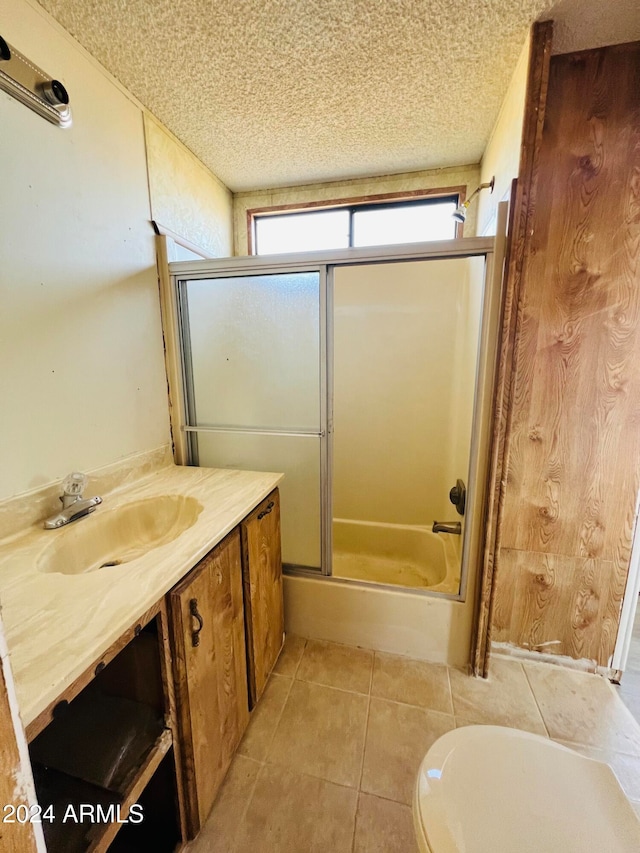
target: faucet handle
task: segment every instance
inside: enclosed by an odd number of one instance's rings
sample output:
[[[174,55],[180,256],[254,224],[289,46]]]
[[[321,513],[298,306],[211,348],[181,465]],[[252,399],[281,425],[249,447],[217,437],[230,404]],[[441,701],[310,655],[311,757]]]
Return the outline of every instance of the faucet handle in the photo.
[[[88,479],[86,475],[80,472],[72,472],[63,480],[63,491],[65,495],[77,497],[82,495],[88,483]]]
[[[466,487],[464,483],[461,479],[457,479],[456,484],[449,492],[449,496],[450,502],[456,507],[457,513],[463,516],[465,512],[466,496]]]

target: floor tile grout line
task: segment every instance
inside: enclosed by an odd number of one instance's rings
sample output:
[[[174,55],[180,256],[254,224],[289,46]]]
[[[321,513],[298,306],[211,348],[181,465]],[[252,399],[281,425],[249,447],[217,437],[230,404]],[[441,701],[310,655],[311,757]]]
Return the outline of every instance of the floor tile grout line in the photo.
[[[297,678],[297,676],[302,660],[307,649],[308,643],[308,639],[304,637],[304,644],[299,658],[294,671],[293,678]]]
[[[412,810],[412,804],[405,801],[406,800],[395,799],[389,796],[382,793],[374,793],[363,790],[361,790],[357,793],[364,796],[382,800],[389,803],[406,807]]]
[[[290,684],[286,695],[275,724],[271,735],[265,748],[265,758],[263,763],[271,763],[268,760],[271,749],[284,712],[284,710],[290,695],[293,688],[294,678],[289,678]]]
[[[528,674],[525,666],[521,662],[520,665],[522,669],[525,677],[525,679],[530,691],[544,727],[546,733],[548,738],[552,739],[545,719],[543,713],[532,685]]]
[[[292,672],[283,672],[278,670],[277,668],[281,661],[286,643],[286,639],[277,659],[276,663],[271,671],[270,675],[273,674],[288,678],[295,679],[308,640],[305,638],[297,637],[304,642],[300,656],[295,664]],[[289,635],[287,635],[288,640]]]
[[[372,696],[371,694],[375,664],[375,652],[374,652],[371,663],[371,670],[369,680],[369,690],[367,698],[367,704],[366,717],[364,731],[364,736],[360,769],[357,787],[359,794],[360,794],[364,769],[368,731],[370,715],[370,711]],[[354,840],[355,838],[355,827],[354,829]]]
[[[228,853],[234,853],[237,849],[240,829],[243,825],[258,784],[258,780],[266,764],[265,762],[256,761],[260,766],[260,767],[255,777],[245,804],[240,814],[240,818],[236,825],[233,841],[233,849]],[[255,761],[257,759],[249,759]]]
[[[404,707],[417,709],[418,710],[432,714],[435,714],[440,716],[451,717],[455,716],[454,712],[441,711],[433,708],[422,705],[418,705],[389,698],[375,695],[371,697],[380,701],[387,702]]]
[[[447,680],[449,691],[449,697],[452,717],[453,715],[455,721],[455,707],[453,699],[453,690],[451,680],[450,670],[450,666],[448,665],[446,666],[447,676]]]
[[[351,848],[351,853],[355,853],[356,836],[357,830],[358,817],[360,801],[361,792],[358,788],[356,800],[356,807],[354,819]]]
[[[273,761],[266,760],[260,763],[265,767],[270,767],[292,775],[296,775],[322,782],[332,786],[338,787],[355,793],[359,793],[359,789],[355,785],[351,785],[341,782],[329,779],[324,776],[312,773],[307,770],[296,769],[295,767],[278,763]]]
[[[370,695],[370,692],[366,692],[348,689],[343,687],[338,687],[335,685],[313,680],[308,678],[304,678],[296,677],[295,680],[301,683],[310,684],[317,686],[324,687],[359,696],[365,696]]]

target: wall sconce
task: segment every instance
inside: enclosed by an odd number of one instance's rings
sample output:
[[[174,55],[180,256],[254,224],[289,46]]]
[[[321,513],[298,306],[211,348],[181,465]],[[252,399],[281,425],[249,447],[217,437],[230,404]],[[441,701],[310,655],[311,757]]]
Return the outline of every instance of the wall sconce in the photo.
[[[493,192],[495,181],[495,175],[489,182],[483,183],[478,187],[474,191],[466,201],[458,205],[458,206],[452,215],[455,220],[460,223],[464,223],[466,221],[467,211],[471,203],[477,194],[482,190],[489,187],[492,193]]]
[[[10,45],[0,36],[0,89],[6,92],[44,118],[62,128],[69,127],[72,122],[71,111],[69,105],[69,96],[65,87],[60,81],[52,78],[32,63],[18,51]]]

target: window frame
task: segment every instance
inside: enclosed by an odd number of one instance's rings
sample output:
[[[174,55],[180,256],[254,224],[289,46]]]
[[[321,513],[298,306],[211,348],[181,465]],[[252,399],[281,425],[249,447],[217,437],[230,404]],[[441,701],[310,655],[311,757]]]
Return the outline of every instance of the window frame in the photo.
[[[458,205],[466,200],[466,185],[436,188],[328,200],[305,202],[246,209],[248,255],[256,256],[256,223],[258,219],[269,217],[282,217],[298,213],[317,212],[347,208],[350,214],[349,229],[349,238],[350,248],[353,241],[353,212],[363,208],[376,209],[411,206],[417,206],[426,202],[435,204],[442,201],[453,201]],[[455,239],[463,237],[463,224],[457,222],[455,228]]]

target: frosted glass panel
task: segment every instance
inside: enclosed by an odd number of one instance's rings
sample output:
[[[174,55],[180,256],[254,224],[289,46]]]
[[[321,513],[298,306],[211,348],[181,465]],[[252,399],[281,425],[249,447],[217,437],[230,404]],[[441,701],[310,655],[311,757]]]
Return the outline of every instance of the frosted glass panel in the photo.
[[[199,433],[198,438],[199,466],[263,471],[284,472],[285,478],[280,485],[281,501],[283,563],[319,568],[321,560],[320,531],[320,439],[315,437],[276,436],[212,433]]]
[[[188,320],[191,348],[195,425],[234,426],[296,430],[319,430],[320,410],[319,273],[249,276],[187,281]]]
[[[449,492],[459,479],[469,483],[469,460],[484,282],[484,257],[340,267],[334,275],[333,497],[334,575],[404,586],[434,588],[452,595],[459,591],[461,545],[465,522],[450,502]],[[461,535],[431,532],[434,521],[462,523]]]

